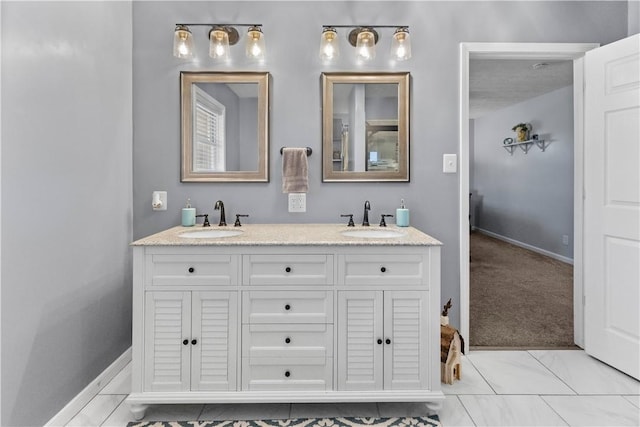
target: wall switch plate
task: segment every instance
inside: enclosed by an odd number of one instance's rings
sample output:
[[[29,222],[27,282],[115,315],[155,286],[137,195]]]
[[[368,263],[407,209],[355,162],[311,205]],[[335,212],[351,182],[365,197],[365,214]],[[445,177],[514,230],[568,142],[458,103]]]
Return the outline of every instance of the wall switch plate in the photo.
[[[456,173],[457,171],[457,155],[455,154],[444,154],[443,157],[443,173]]]
[[[288,212],[306,212],[306,193],[288,193]]]
[[[154,191],[152,195],[152,207],[154,211],[167,211],[167,191]]]

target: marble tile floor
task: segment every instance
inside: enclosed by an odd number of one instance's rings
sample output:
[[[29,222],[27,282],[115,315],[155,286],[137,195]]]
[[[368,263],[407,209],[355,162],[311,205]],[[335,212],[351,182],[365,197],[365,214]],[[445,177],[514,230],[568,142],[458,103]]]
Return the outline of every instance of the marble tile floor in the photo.
[[[516,351],[473,351],[463,358],[461,380],[452,385],[442,384],[446,399],[438,414],[443,425],[448,427],[467,426],[640,426],[640,382],[588,356],[581,350],[520,350]],[[147,411],[145,419],[169,421],[184,420],[262,419],[343,416],[411,416],[424,415],[428,412],[422,403],[383,403],[339,404],[247,404],[203,405],[152,405]],[[133,419],[124,400],[130,390],[131,366],[128,365],[89,403],[69,422],[68,426],[102,426],[115,427],[124,426]]]

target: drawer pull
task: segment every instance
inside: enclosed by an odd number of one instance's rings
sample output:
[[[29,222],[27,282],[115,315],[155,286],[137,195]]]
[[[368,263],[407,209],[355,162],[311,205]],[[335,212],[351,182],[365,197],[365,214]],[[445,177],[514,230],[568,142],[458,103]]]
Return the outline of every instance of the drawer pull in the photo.
[[[185,346],[189,344],[189,340],[188,339],[184,339],[182,343],[184,344],[182,345],[186,345]]]
[[[291,342],[291,341],[290,337],[286,337],[285,339],[285,343],[288,344],[292,343]]]
[[[292,271],[291,267],[287,266],[285,269],[285,272],[290,273]]]
[[[386,266],[385,268],[384,266],[380,268],[380,270],[383,274],[384,273],[386,272]]]
[[[285,377],[287,377],[287,378],[291,376],[291,375],[290,371],[286,371],[285,373]]]
[[[387,345],[391,344],[391,341],[388,337],[385,341],[385,342]]]
[[[377,344],[379,345],[383,344],[383,340],[380,338],[377,339]]]
[[[285,308],[285,310],[289,311],[291,308],[290,304],[286,304],[284,308]]]
[[[193,339],[191,342],[192,345],[196,345],[197,343],[197,339]]]
[[[188,272],[190,273],[194,273],[195,271],[194,267],[189,267]]]

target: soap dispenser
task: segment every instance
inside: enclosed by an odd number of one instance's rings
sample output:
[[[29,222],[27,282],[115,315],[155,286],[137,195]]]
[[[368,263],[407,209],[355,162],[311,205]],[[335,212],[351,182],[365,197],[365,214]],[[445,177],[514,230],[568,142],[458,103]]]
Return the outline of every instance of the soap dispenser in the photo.
[[[396,225],[400,227],[408,227],[409,225],[409,211],[405,206],[404,199],[401,199],[401,203],[400,208],[396,209]]]
[[[187,202],[185,206],[182,210],[182,226],[187,226],[185,227],[194,226],[196,222],[196,212],[195,208],[192,208],[190,204],[190,199],[187,199]]]

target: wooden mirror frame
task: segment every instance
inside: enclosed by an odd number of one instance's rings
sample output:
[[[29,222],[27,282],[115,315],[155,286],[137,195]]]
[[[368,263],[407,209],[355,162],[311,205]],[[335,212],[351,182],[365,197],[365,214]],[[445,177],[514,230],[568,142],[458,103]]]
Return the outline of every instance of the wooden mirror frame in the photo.
[[[269,148],[269,72],[192,72],[182,71],[180,75],[181,97],[181,182],[269,182],[268,158]],[[229,84],[246,83],[255,83],[258,88],[257,135],[258,140],[257,171],[196,172],[192,170],[193,137],[192,132],[193,115],[192,110],[192,87],[193,83],[225,83]]]
[[[323,119],[323,182],[409,182],[409,117],[410,95],[410,73],[406,72],[382,73],[329,72],[322,73]],[[381,84],[398,84],[398,159],[399,167],[397,171],[333,171],[333,84],[358,84],[362,83]]]

